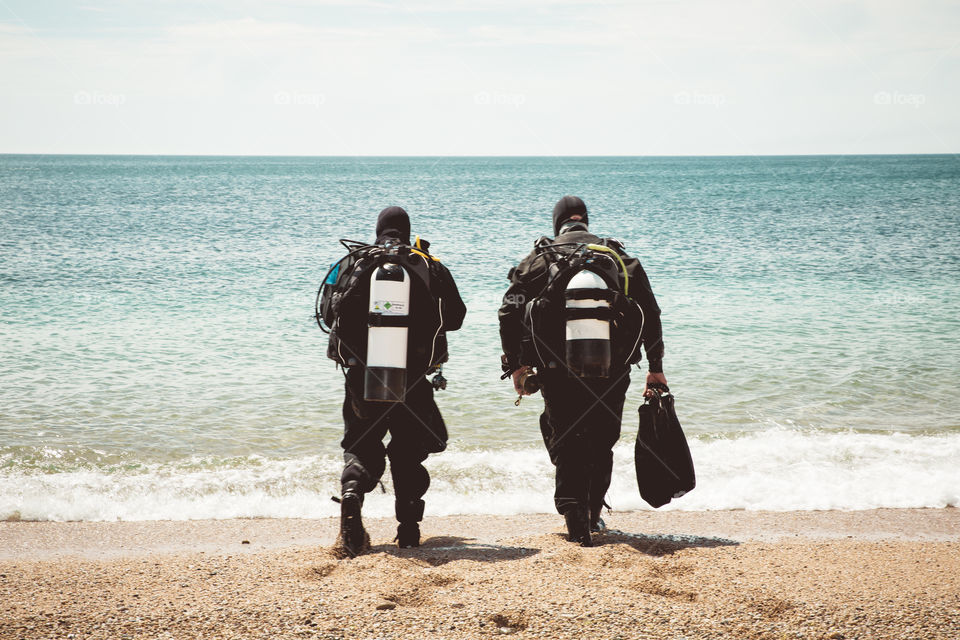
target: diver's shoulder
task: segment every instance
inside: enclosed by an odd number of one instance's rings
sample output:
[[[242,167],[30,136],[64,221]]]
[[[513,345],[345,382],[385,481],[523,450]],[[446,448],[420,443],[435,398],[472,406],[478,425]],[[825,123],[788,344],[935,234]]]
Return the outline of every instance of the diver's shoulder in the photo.
[[[596,243],[600,241],[600,237],[589,231],[579,229],[560,234],[551,241],[555,244],[570,243]]]
[[[548,245],[540,243],[542,240],[550,238],[542,237],[536,241],[532,250],[523,256],[517,264],[511,271],[510,277],[512,280],[514,275],[521,279],[525,280],[539,272],[545,269],[543,248]]]

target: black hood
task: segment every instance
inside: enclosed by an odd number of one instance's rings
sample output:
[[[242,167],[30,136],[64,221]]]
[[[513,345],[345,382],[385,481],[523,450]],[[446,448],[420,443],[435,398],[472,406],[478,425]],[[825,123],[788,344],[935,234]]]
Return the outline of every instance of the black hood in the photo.
[[[377,223],[376,232],[378,245],[389,238],[397,239],[403,244],[410,245],[410,222],[407,212],[402,208],[398,206],[392,206],[384,209],[380,212]]]
[[[579,197],[568,195],[560,199],[556,204],[553,210],[554,235],[559,235],[561,227],[570,220],[571,216],[580,215],[583,223],[588,224],[588,217],[586,205]]]

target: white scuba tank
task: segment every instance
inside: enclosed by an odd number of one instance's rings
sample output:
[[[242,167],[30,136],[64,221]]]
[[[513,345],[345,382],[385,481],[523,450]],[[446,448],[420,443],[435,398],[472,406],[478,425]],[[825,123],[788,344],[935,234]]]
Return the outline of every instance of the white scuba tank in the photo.
[[[609,316],[610,302],[602,299],[603,295],[599,290],[609,291],[609,287],[601,277],[592,271],[585,269],[573,276],[567,286],[566,305],[568,316],[566,323],[566,347],[567,365],[573,374],[583,378],[604,378],[609,376],[611,360],[610,325]],[[590,291],[596,292],[597,298],[591,297]]]
[[[406,270],[398,264],[388,263],[375,269],[370,278],[367,354],[364,395],[366,401],[404,402],[407,378],[407,349],[409,326],[410,289],[411,279]]]

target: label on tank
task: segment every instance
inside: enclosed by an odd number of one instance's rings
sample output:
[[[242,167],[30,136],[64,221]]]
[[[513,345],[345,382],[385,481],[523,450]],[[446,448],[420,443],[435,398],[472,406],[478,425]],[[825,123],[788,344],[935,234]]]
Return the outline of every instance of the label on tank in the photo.
[[[407,303],[402,301],[380,300],[375,300],[373,306],[373,310],[381,313],[385,315],[407,315]]]

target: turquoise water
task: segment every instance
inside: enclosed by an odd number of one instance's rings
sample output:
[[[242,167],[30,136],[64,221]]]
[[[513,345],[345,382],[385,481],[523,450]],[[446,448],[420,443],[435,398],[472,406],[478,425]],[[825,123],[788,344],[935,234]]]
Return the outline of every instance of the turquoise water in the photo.
[[[437,397],[451,430],[451,449],[428,462],[434,477],[427,513],[551,511],[552,476],[536,427],[538,396],[515,408],[508,384],[500,381],[496,312],[508,270],[550,226],[551,205],[566,192],[585,198],[595,233],[619,237],[645,266],[663,311],[667,371],[698,467],[699,488],[670,508],[852,508],[960,505],[960,162],[951,156],[656,158],[313,158],[0,156],[0,518],[85,519],[332,515],[338,475],[342,376],[325,357],[325,340],[312,318],[314,293],[329,263],[341,255],[338,238],[370,239],[377,212],[386,205],[401,204],[456,277],[469,310],[464,330],[451,336],[450,388]],[[611,498],[617,508],[642,508],[632,477],[630,450],[643,376],[638,371],[630,391]],[[389,496],[375,496],[368,509],[390,513]]]

